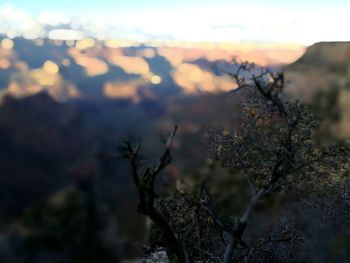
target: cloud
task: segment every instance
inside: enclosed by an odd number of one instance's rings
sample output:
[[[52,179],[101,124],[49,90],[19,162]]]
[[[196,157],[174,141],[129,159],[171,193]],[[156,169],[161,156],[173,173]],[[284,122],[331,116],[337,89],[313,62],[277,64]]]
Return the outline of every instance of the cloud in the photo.
[[[51,30],[68,30],[73,29],[87,36],[103,39],[108,38],[127,38],[138,41],[161,40],[199,41],[222,42],[239,42],[243,41],[256,42],[300,43],[308,45],[320,41],[341,41],[350,40],[347,34],[347,27],[350,23],[349,11],[345,8],[329,7],[317,7],[305,9],[252,6],[247,7],[241,6],[235,8],[219,7],[213,8],[201,7],[182,9],[164,9],[156,8],[145,11],[135,10],[98,13],[84,13],[74,17],[65,13],[47,10],[35,16],[8,4],[0,6],[0,32],[5,33],[15,30],[18,34],[30,37],[41,36],[47,36]],[[57,34],[64,31],[53,31]],[[61,27],[62,23],[66,26]]]
[[[65,13],[56,11],[45,11],[41,13],[38,15],[37,20],[40,24],[47,25],[56,26],[62,24],[70,24],[72,19],[71,16]]]
[[[40,31],[40,26],[34,18],[24,11],[16,8],[10,4],[6,4],[1,6],[0,7],[0,30],[2,33],[6,33],[10,31],[14,31],[23,34],[29,34],[32,32],[36,32]]]

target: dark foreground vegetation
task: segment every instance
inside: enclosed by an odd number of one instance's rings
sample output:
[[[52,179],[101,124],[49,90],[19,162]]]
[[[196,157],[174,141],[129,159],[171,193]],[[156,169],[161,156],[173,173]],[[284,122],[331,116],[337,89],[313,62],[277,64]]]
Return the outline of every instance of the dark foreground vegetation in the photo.
[[[348,181],[350,148],[346,142],[338,140],[323,140],[322,134],[319,130],[321,119],[300,102],[291,100],[284,94],[285,83],[283,74],[271,72],[248,63],[236,64],[236,72],[227,72],[239,86],[234,92],[240,99],[240,124],[234,131],[212,129],[208,131],[209,148],[212,155],[234,177],[243,179],[235,196],[230,197],[230,188],[221,188],[218,195],[229,195],[231,205],[236,208],[229,209],[213,198],[211,181],[207,178],[202,178],[198,187],[181,187],[167,193],[158,193],[156,185],[157,178],[171,161],[171,143],[175,135],[177,126],[164,141],[164,150],[158,162],[153,165],[146,164],[140,154],[141,144],[125,143],[122,149],[122,156],[129,160],[133,180],[138,192],[139,199],[138,212],[150,218],[152,223],[149,245],[145,246],[146,252],[152,255],[161,249],[165,250],[170,262],[329,262],[336,258],[336,262],[350,262],[350,234],[348,228],[349,221],[350,195]]]
[[[348,66],[350,45],[346,43],[321,43],[310,47],[304,56],[294,64],[283,68],[285,75],[272,73],[247,63],[218,63],[214,75],[225,78],[235,88],[235,81],[240,88],[228,93],[192,95],[174,94],[175,83],[168,81],[173,68],[165,67],[164,60],[157,56],[149,63],[153,71],[163,76],[164,82],[151,90],[163,94],[152,98],[140,96],[139,102],[122,99],[103,98],[87,101],[85,97],[64,102],[55,101],[49,93],[40,92],[28,97],[16,98],[9,95],[4,97],[0,109],[0,263],[123,262],[170,262],[350,262],[348,155],[347,143],[336,138],[349,136],[349,80],[345,70]],[[78,85],[82,93],[101,89],[103,81],[133,77],[114,69],[108,74],[80,82],[85,77],[83,69],[73,63],[61,73],[66,77],[75,71],[72,81]],[[123,144],[117,155],[112,158],[118,146],[125,138],[128,143]],[[28,82],[19,82],[18,87],[28,88]],[[158,133],[170,135],[159,140]],[[39,64],[54,57],[45,57]],[[33,59],[38,52],[30,52]],[[171,130],[175,122],[179,128]]]

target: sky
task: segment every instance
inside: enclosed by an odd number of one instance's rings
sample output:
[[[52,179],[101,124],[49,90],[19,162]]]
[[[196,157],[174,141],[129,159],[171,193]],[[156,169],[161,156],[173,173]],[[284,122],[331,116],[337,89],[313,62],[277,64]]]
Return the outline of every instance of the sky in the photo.
[[[142,41],[153,39],[163,39],[185,41],[238,42],[259,42],[296,43],[308,45],[320,41],[345,41],[350,40],[347,27],[350,23],[350,0],[335,0],[331,1],[319,0],[267,0],[263,1],[253,0],[217,0],[213,1],[199,0],[178,0],[172,1],[162,0],[54,0],[0,0],[0,30],[31,30],[39,33],[39,27],[44,24],[56,25],[70,21],[86,27],[85,34],[96,36],[100,38],[129,38]]]
[[[197,8],[206,7],[224,7],[257,6],[261,7],[265,6],[285,8],[313,8],[324,7],[331,8],[336,6],[343,7],[350,7],[350,2],[347,0],[332,0],[334,1],[324,0],[263,0],[265,1],[257,0],[217,0],[213,1],[203,0],[177,0],[175,1],[163,0],[94,0],[18,0],[1,0],[0,3],[12,3],[12,4],[25,9],[32,14],[47,10],[56,10],[82,13],[86,11],[96,10],[109,11],[112,9],[119,10],[127,10],[134,9],[138,10],[153,9],[163,9],[197,7]]]

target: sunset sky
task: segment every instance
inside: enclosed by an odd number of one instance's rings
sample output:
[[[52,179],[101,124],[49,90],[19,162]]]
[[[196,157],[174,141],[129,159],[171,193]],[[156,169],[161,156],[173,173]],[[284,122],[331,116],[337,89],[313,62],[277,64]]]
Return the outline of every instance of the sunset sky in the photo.
[[[196,0],[178,0],[174,1],[154,0],[129,0],[125,1],[113,0],[73,0],[0,0],[0,26],[1,32],[8,30],[30,30],[29,25],[46,24],[53,25],[76,21],[90,29],[87,34],[93,34],[97,32],[99,37],[116,37],[129,38],[138,40],[161,39],[186,41],[241,42],[299,43],[307,45],[320,41],[345,41],[350,40],[347,27],[350,23],[350,0],[335,0],[331,1],[317,0],[302,0],[286,1],[278,0],[256,1],[218,0],[214,1]]]

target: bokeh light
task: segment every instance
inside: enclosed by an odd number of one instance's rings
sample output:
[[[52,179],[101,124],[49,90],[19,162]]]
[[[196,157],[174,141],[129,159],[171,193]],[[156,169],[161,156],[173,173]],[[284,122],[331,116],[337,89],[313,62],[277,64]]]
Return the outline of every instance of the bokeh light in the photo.
[[[6,38],[1,41],[1,46],[2,48],[10,50],[11,49],[14,47],[14,42],[10,39]]]
[[[59,68],[57,64],[50,60],[47,60],[43,65],[43,67],[44,71],[50,74],[57,74],[59,72]]]

